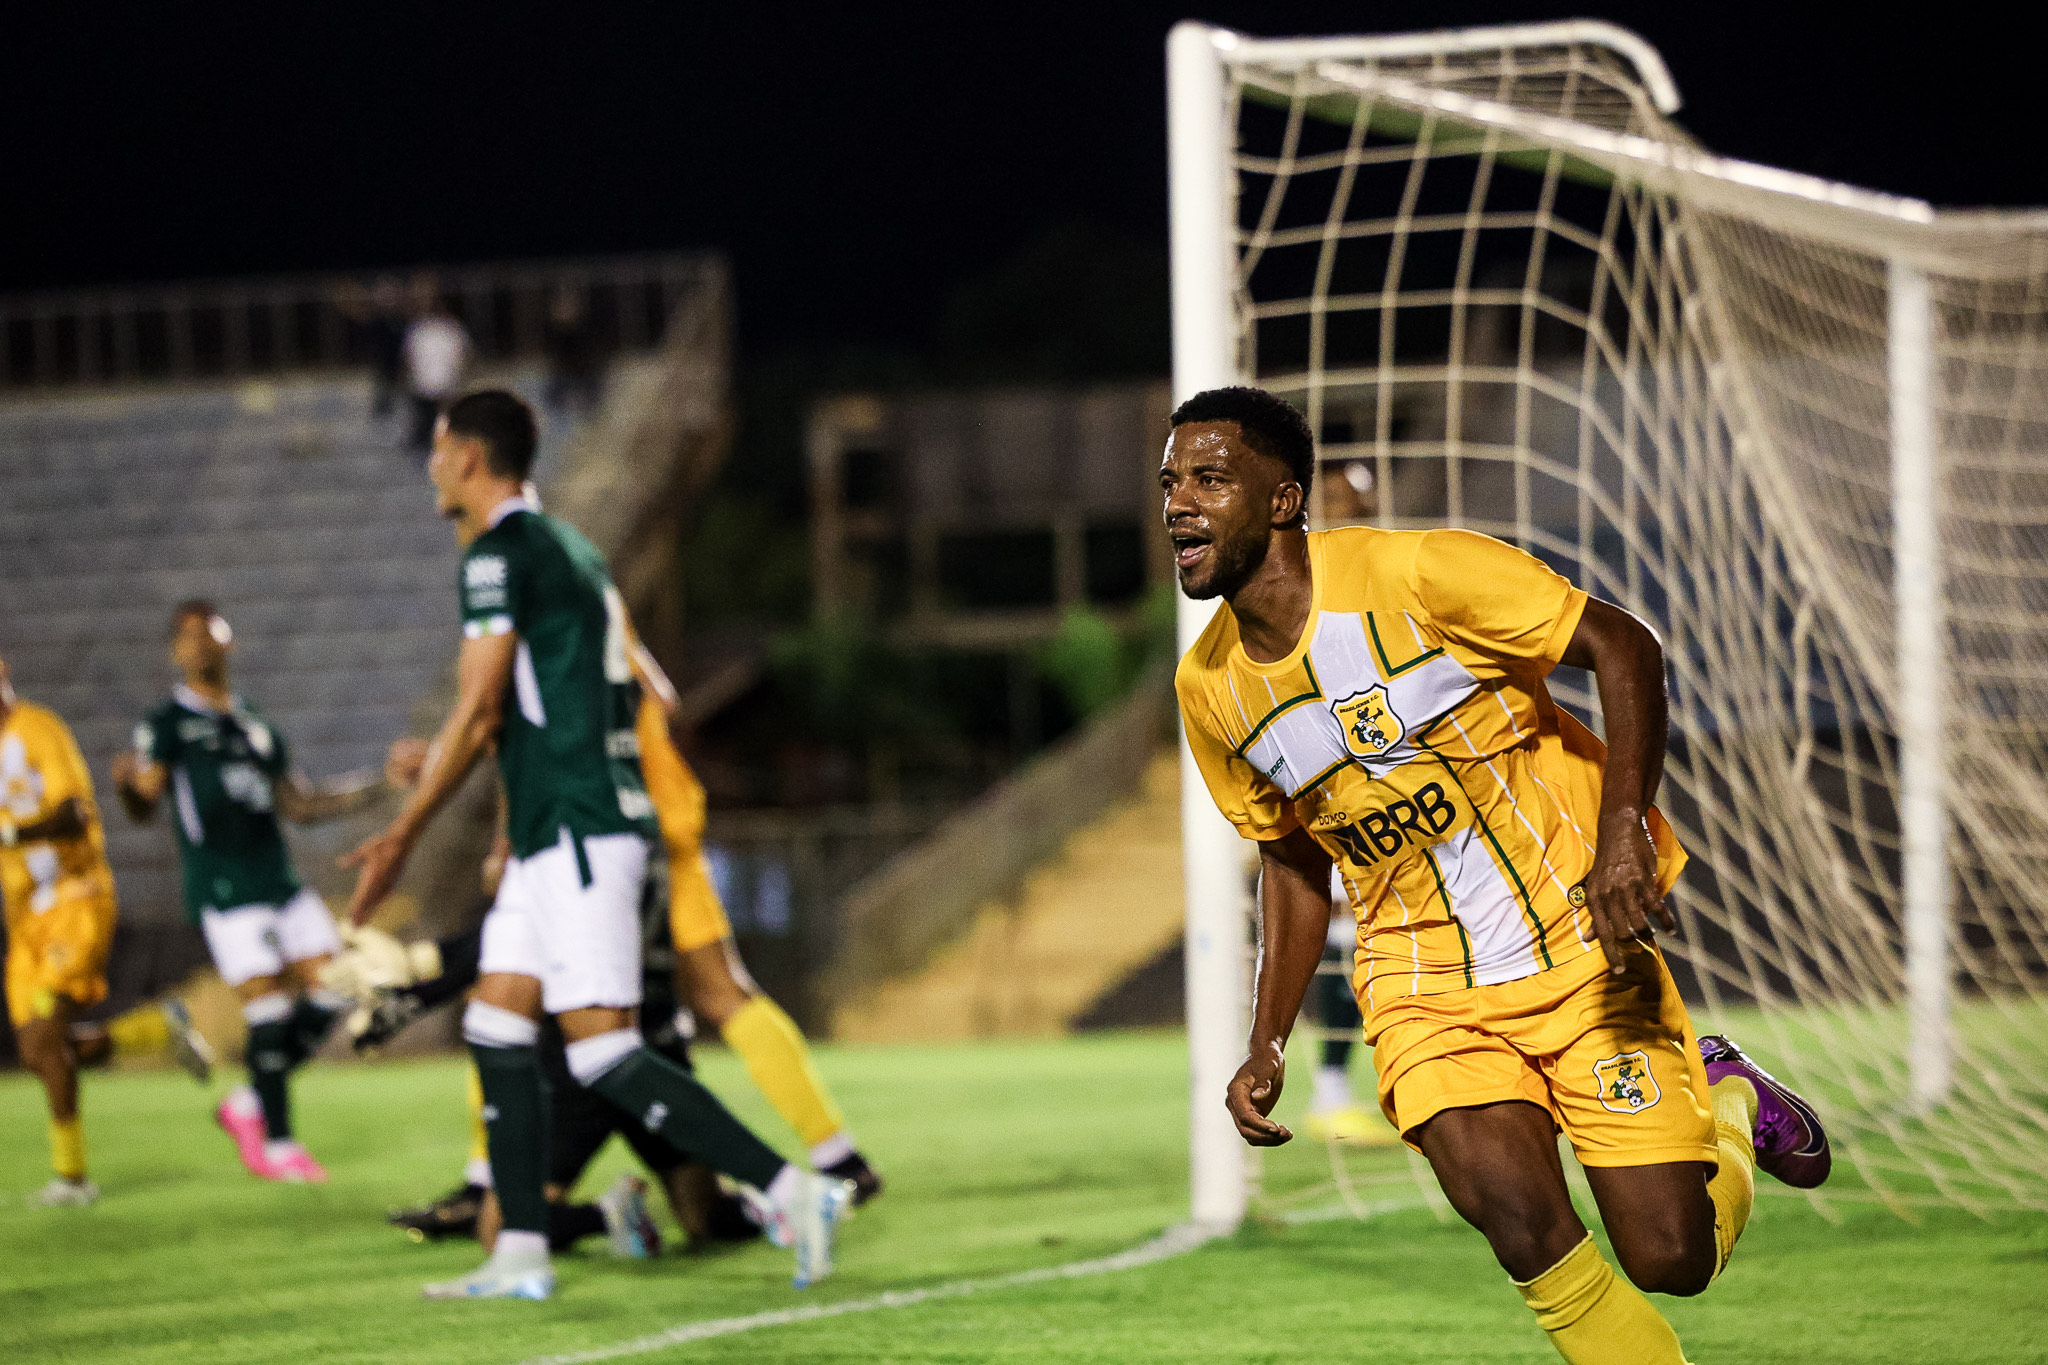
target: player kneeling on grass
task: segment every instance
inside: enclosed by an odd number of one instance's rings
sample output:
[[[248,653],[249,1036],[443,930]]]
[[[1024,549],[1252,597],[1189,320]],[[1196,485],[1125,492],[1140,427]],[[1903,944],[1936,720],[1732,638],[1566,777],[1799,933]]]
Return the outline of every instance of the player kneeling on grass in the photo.
[[[536,1046],[543,1013],[560,1021],[574,1078],[640,1119],[645,1129],[760,1192],[771,1236],[797,1249],[796,1284],[803,1288],[829,1272],[833,1231],[848,1198],[847,1187],[785,1163],[688,1073],[646,1048],[631,1013],[641,998],[640,899],[653,820],[633,736],[639,693],[624,606],[596,549],[575,530],[535,509],[524,492],[538,437],[530,408],[512,394],[489,390],[462,397],[439,419],[429,469],[438,507],[467,547],[459,577],[464,633],[457,660],[458,700],[433,743],[419,784],[391,826],[347,856],[361,870],[350,919],[360,925],[393,887],[420,833],[489,746],[496,745],[513,855],[483,929],[479,982],[463,1020],[486,1100],[493,1181],[506,1224],[489,1261],[469,1277],[428,1287],[429,1297],[548,1297],[555,1284],[546,1239],[546,1107]]]
[[[36,1199],[48,1207],[92,1204],[100,1190],[87,1176],[78,1094],[79,1057],[70,1032],[73,1014],[106,998],[105,966],[116,915],[115,889],[88,770],[68,726],[50,710],[17,699],[5,661],[0,661],[0,900],[4,900],[7,948],[5,980],[9,1013],[23,1065],[42,1081],[48,1105],[53,1178]]]
[[[1261,851],[1262,948],[1249,1056],[1228,1088],[1227,1107],[1248,1143],[1276,1146],[1292,1134],[1268,1117],[1282,1090],[1285,1042],[1324,946],[1332,863],[1339,868],[1361,925],[1355,978],[1375,1054],[1381,1111],[1430,1162],[1453,1206],[1485,1236],[1561,1356],[1578,1365],[1680,1365],[1675,1333],[1639,1291],[1696,1295],[1724,1268],[1750,1213],[1755,1165],[1798,1188],[1826,1179],[1830,1150],[1816,1114],[1723,1038],[1697,1039],[1654,937],[1685,856],[1653,805],[1667,726],[1661,647],[1641,621],[1585,594],[1522,551],[1468,531],[1305,530],[1314,440],[1296,410],[1263,391],[1238,387],[1199,394],[1179,408],[1159,474],[1178,576],[1189,597],[1226,602],[1180,665],[1176,686],[1189,743],[1218,807]],[[1554,1142],[1559,1129],[1572,1141],[1628,1281],[1608,1265],[1574,1212]],[[1552,702],[1542,679],[1558,664],[1594,671],[1607,730],[1607,746]]]
[[[339,945],[333,920],[320,896],[298,883],[283,837],[279,815],[304,825],[343,816],[367,804],[380,790],[374,774],[354,774],[316,785],[293,768],[284,734],[229,688],[234,632],[212,603],[197,598],[177,605],[170,620],[171,658],[184,679],[135,729],[134,748],[115,757],[116,792],[131,819],[148,821],[166,792],[171,793],[187,910],[203,932],[214,966],[240,999],[248,1030],[246,1058],[251,1083],[223,1099],[215,1114],[250,1172],[264,1179],[288,1182],[323,1181],[326,1173],[293,1137],[289,1100],[289,1074],[315,1053],[337,1018],[342,1002],[316,984],[318,968]]]
[[[615,1256],[642,1257],[658,1254],[661,1241],[646,1211],[644,1182],[625,1176],[595,1202],[573,1203],[566,1197],[613,1133],[621,1137],[665,1192],[691,1244],[746,1241],[762,1234],[743,1201],[722,1191],[713,1173],[646,1130],[640,1118],[574,1081],[560,1029],[552,1020],[542,1020],[538,1045],[548,1098],[547,1234],[551,1251],[562,1252],[589,1235],[605,1234]],[[464,994],[477,979],[483,931],[480,927],[430,942],[402,945],[371,927],[345,931],[350,947],[332,962],[324,980],[359,1002],[346,1025],[360,1051],[379,1045],[425,1012]],[[393,1211],[389,1219],[418,1241],[474,1236],[492,1250],[503,1216],[493,1193],[481,1083],[472,1067],[467,1078],[472,1142],[461,1184],[428,1205]],[[649,877],[641,916],[647,943],[640,1020],[647,1047],[686,1070],[692,1069],[686,1026],[691,1016],[677,1007],[669,965],[667,896],[663,878]],[[502,844],[485,863],[484,890],[496,892],[509,851]],[[396,780],[411,786],[417,772],[402,763]]]
[[[754,1082],[805,1143],[815,1170],[852,1182],[857,1206],[881,1192],[882,1178],[853,1143],[846,1121],[817,1069],[807,1043],[794,1021],[752,981],[742,962],[701,846],[706,817],[706,793],[671,736],[666,707],[650,686],[641,696],[635,735],[647,791],[658,820],[667,869],[666,923],[659,931],[674,949],[676,985],[696,1019],[710,1024],[742,1060]],[[377,1046],[428,1009],[450,999],[474,982],[476,953],[464,935],[447,940],[439,957],[451,970],[366,993],[370,1014],[356,1038],[358,1047]],[[409,788],[417,782],[427,748],[415,739],[395,743],[384,772],[395,785]],[[666,683],[655,669],[654,685]]]
[[[549,1168],[544,1193],[549,1202],[548,1234],[551,1251],[564,1251],[583,1238],[603,1234],[614,1257],[641,1258],[659,1255],[663,1242],[646,1206],[646,1181],[624,1175],[594,1202],[571,1202],[567,1196],[614,1133],[625,1141],[645,1170],[660,1184],[689,1243],[745,1242],[763,1234],[740,1198],[725,1194],[712,1171],[648,1131],[639,1120],[593,1090],[578,1085],[569,1069],[560,1029],[551,1021],[543,1021],[540,1050],[551,1099]],[[657,973],[648,973],[649,992],[641,1013],[644,1021],[667,1020],[644,1033],[647,1048],[684,1069],[692,1069],[687,1042],[674,1028],[673,1000],[659,986]],[[479,1190],[474,1233],[487,1250],[493,1249],[503,1225],[502,1210],[493,1190]],[[483,1128],[478,1092],[473,1122]]]

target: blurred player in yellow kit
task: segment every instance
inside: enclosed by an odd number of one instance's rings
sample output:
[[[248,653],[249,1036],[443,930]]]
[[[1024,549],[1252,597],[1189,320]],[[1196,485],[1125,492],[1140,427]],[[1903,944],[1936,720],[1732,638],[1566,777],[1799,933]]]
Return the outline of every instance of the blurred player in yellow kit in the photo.
[[[68,1032],[74,1015],[107,997],[104,969],[116,919],[116,898],[90,775],[70,729],[54,712],[16,698],[6,663],[0,659],[0,895],[4,895],[7,938],[5,980],[8,1009],[24,1065],[42,1080],[50,1111],[49,1131],[54,1177],[37,1198],[46,1206],[82,1206],[98,1198],[98,1187],[88,1178],[78,1100],[78,1061]]]
[[[844,1118],[815,1066],[807,1043],[795,1022],[752,981],[739,956],[731,928],[702,849],[707,807],[705,791],[675,745],[666,719],[675,695],[658,667],[636,660],[643,691],[635,726],[644,783],[657,817],[669,867],[670,933],[677,961],[678,992],[694,1016],[711,1025],[742,1060],[754,1082],[805,1143],[813,1169],[852,1183],[856,1205],[881,1192],[883,1180],[853,1143]],[[475,931],[441,940],[435,958],[442,966],[437,976],[370,992],[355,1040],[358,1047],[379,1045],[421,1014],[466,990],[475,977]],[[473,1224],[488,1182],[481,1091],[473,1075],[469,1089],[472,1141],[462,1185],[430,1204],[393,1213],[393,1221],[429,1235],[465,1234]],[[386,776],[398,787],[415,782],[427,748],[416,739],[394,744]]]
[[[1180,584],[1192,599],[1225,599],[1175,679],[1188,743],[1218,808],[1261,853],[1261,963],[1247,1059],[1227,1089],[1227,1109],[1248,1143],[1275,1146],[1293,1135],[1269,1116],[1282,1091],[1286,1041],[1324,947],[1333,866],[1358,917],[1353,982],[1373,1046],[1382,1113],[1431,1166],[1452,1206],[1482,1233],[1558,1352],[1575,1365],[1683,1365],[1678,1337],[1641,1291],[1697,1295],[1723,1270],[1750,1214],[1755,1168],[1802,1189],[1825,1181],[1831,1158],[1818,1115],[1723,1037],[1696,1037],[1655,938],[1686,856],[1655,806],[1667,726],[1662,646],[1642,621],[1585,593],[1518,548],[1464,530],[1307,532],[1304,511],[1315,470],[1314,438],[1301,414],[1271,393],[1235,387],[1198,394],[1179,408],[1159,475]],[[1543,679],[1558,664],[1593,672],[1607,729],[1606,745],[1552,701]],[[1560,1131],[1574,1146],[1626,1279],[1607,1262],[1575,1212],[1556,1149]]]
[[[637,724],[644,782],[658,818],[670,865],[670,926],[684,993],[695,1013],[713,1026],[742,1059],[756,1085],[799,1134],[817,1171],[854,1182],[856,1204],[880,1192],[881,1178],[853,1146],[842,1114],[823,1084],[800,1030],[784,1011],[754,984],[742,963],[701,846],[706,817],[706,793],[673,743],[663,708],[651,693],[643,696]]]

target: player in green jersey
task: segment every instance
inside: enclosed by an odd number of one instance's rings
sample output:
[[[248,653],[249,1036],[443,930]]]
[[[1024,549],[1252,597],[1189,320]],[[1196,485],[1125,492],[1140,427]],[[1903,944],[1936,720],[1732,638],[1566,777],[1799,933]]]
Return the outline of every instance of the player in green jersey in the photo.
[[[633,1019],[643,983],[639,910],[654,814],[641,780],[635,725],[641,677],[658,671],[632,636],[622,601],[597,550],[573,528],[540,512],[523,491],[536,446],[535,418],[523,400],[502,391],[482,391],[455,401],[438,422],[429,469],[439,508],[467,547],[458,577],[464,630],[457,663],[458,699],[434,741],[414,792],[392,825],[343,860],[362,869],[349,914],[360,925],[394,886],[416,839],[487,748],[496,745],[512,852],[482,934],[479,980],[463,1023],[483,1086],[490,1162],[505,1225],[488,1262],[468,1277],[426,1287],[428,1297],[548,1297],[553,1290],[544,1195],[547,1108],[536,1042],[543,1013],[559,1020],[571,1074],[675,1148],[753,1188],[769,1236],[796,1249],[799,1289],[829,1273],[833,1230],[851,1195],[847,1186],[788,1164],[747,1129],[694,1077],[646,1047]]]
[[[241,999],[248,1030],[249,1085],[232,1092],[216,1110],[216,1119],[233,1140],[246,1167],[260,1178],[291,1182],[325,1180],[325,1172],[291,1135],[288,1074],[313,1054],[346,1004],[318,986],[318,969],[340,946],[333,919],[318,895],[297,881],[280,827],[279,815],[305,825],[336,817],[363,806],[381,788],[381,779],[365,772],[315,784],[294,768],[283,733],[229,687],[233,631],[212,603],[196,598],[177,605],[171,618],[171,655],[184,679],[135,729],[134,748],[115,757],[114,778],[121,805],[137,822],[149,820],[167,791],[171,792],[187,910],[204,935],[215,966]]]

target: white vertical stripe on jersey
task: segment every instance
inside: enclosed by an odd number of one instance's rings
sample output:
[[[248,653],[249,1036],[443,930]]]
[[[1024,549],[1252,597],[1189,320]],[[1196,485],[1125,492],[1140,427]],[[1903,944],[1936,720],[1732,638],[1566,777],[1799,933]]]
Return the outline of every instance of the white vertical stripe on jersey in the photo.
[[[1544,873],[1561,897],[1569,904],[1569,890],[1550,861],[1548,843],[1544,834],[1530,821],[1511,788],[1499,771],[1494,760],[1490,758],[1484,760],[1484,766],[1502,794],[1506,798],[1518,821],[1529,834],[1538,850]],[[1475,747],[1461,724],[1453,715],[1452,722],[1470,749]],[[1583,929],[1578,929],[1582,945],[1588,946]],[[1573,917],[1578,928],[1576,910]]]
[[[1497,866],[1476,820],[1449,839],[1430,848],[1457,919],[1464,927],[1470,943],[1475,985],[1489,985],[1519,979],[1544,969],[1537,952],[1534,935],[1519,900]]]
[[[522,716],[537,729],[546,727],[546,716],[528,643],[523,639],[518,643],[515,664],[515,688]]]
[[[183,766],[173,768],[172,779],[174,800],[182,827],[189,843],[195,846],[202,845],[204,841],[204,829],[199,817],[188,774]]]

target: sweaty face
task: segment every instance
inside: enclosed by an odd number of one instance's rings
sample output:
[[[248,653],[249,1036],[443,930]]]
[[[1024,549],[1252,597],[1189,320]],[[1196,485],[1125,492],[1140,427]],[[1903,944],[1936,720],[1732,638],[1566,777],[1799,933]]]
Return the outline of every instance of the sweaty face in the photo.
[[[435,491],[437,513],[446,518],[454,519],[461,510],[454,494],[462,476],[461,439],[450,434],[445,416],[437,419],[431,453],[427,465],[427,472]]]
[[[217,681],[225,679],[227,660],[233,639],[232,631],[225,619],[217,615],[209,617],[188,614],[180,622],[172,643],[172,659],[180,670],[189,677]]]
[[[1275,499],[1282,484],[1291,484],[1283,464],[1248,447],[1236,422],[1185,423],[1173,430],[1159,472],[1166,528],[1173,547],[1175,568],[1183,591],[1194,600],[1232,596],[1263,563],[1275,528]]]

